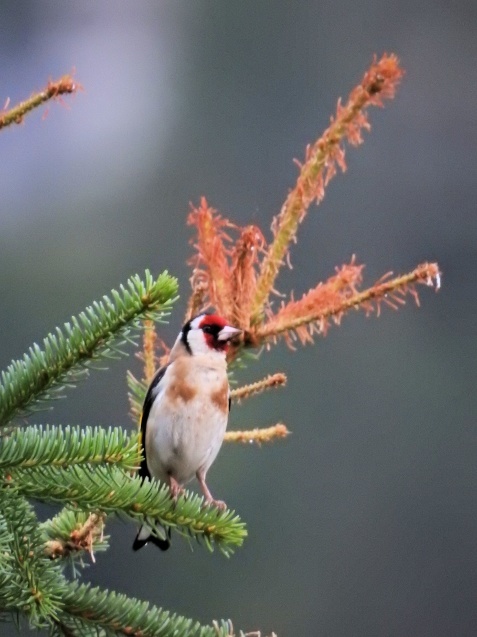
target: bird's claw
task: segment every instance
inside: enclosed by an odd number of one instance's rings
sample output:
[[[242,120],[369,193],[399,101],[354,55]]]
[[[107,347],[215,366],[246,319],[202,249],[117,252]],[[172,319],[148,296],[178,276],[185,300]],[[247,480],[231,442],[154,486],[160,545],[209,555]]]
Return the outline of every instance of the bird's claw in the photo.
[[[220,500],[210,499],[211,500],[207,500],[206,499],[205,506],[211,506],[216,508],[222,511],[226,509],[227,507],[226,503],[224,501]]]

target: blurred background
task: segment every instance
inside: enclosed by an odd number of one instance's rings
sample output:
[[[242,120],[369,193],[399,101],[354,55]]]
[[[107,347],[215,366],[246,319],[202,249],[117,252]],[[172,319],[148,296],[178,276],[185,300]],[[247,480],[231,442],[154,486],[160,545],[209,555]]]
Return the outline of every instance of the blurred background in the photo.
[[[424,260],[438,261],[444,276],[440,293],[420,287],[421,309],[410,302],[398,313],[385,309],[380,319],[351,315],[313,346],[291,353],[282,344],[241,377],[248,381],[279,370],[289,375],[288,386],[232,409],[231,428],[266,426],[282,420],[294,432],[287,440],[260,448],[225,446],[208,477],[213,494],[226,500],[248,524],[249,540],[230,560],[175,538],[172,550],[163,555],[151,546],[135,555],[130,549],[136,527],[121,521],[110,524],[112,548],[84,573],[84,580],[144,599],[206,623],[215,618],[231,618],[236,628],[335,637],[474,635],[477,627],[477,561],[476,294],[477,9],[475,1],[305,0],[296,3],[183,1],[74,3],[6,0],[0,5],[1,102],[16,103],[73,68],[85,91],[43,108],[0,135],[1,367],[23,354],[29,345],[136,272],[168,270],[180,279],[181,298],[161,336],[172,341],[180,328],[187,298],[191,229],[184,225],[190,204],[205,195],[211,205],[239,224],[258,223],[270,239],[269,226],[298,173],[292,161],[324,130],[340,96],[345,98],[369,65],[374,53],[396,52],[407,72],[395,100],[369,112],[372,130],[361,147],[347,152],[348,172],[333,179],[319,208],[311,208],[292,253],[293,269],[282,272],[277,288],[300,295],[356,253],[369,284],[389,270],[402,274]],[[141,371],[133,356],[93,375],[50,412],[37,414],[35,422],[133,426],[128,415],[125,370]]]

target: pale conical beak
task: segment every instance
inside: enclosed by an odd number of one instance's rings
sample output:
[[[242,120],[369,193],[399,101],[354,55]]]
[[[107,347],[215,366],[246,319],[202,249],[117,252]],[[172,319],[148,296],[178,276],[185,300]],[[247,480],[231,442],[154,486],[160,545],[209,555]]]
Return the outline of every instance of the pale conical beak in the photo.
[[[219,341],[227,341],[233,338],[239,334],[242,333],[242,330],[231,326],[226,325],[219,332],[217,337]]]

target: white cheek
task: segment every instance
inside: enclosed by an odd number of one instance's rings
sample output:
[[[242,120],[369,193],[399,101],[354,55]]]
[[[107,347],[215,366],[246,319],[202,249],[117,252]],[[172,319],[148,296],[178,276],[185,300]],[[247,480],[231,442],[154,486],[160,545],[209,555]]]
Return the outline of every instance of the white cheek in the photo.
[[[191,329],[188,334],[188,343],[191,350],[193,354],[202,354],[206,353],[211,350],[206,343],[204,334],[202,330],[196,329]]]

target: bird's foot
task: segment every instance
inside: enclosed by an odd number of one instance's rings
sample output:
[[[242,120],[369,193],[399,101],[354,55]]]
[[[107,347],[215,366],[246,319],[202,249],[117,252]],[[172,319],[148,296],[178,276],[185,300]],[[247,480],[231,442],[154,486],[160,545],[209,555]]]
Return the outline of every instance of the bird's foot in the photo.
[[[205,506],[211,506],[216,508],[220,510],[224,510],[228,507],[227,506],[225,502],[221,500],[216,500],[212,498],[210,499],[206,499],[205,504]]]
[[[200,486],[205,498],[204,506],[213,506],[220,510],[223,510],[227,508],[225,502],[220,500],[215,500],[212,495],[206,484],[205,479],[205,474],[199,470],[196,475]]]
[[[178,496],[184,493],[184,488],[171,476],[169,476],[169,486],[173,500],[177,500]]]

